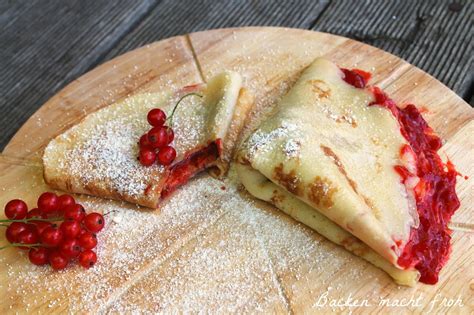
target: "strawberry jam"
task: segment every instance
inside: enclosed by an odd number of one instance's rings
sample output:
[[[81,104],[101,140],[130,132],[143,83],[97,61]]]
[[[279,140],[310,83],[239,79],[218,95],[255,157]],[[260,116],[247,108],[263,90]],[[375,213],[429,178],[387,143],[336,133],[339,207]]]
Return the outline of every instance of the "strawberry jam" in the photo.
[[[161,194],[162,197],[166,197],[180,186],[186,183],[192,176],[208,167],[218,159],[221,149],[218,145],[222,142],[218,139],[202,149],[190,154],[181,161],[171,167],[169,176],[168,176]]]
[[[455,189],[457,172],[451,162],[443,163],[437,152],[442,145],[440,138],[436,136],[415,106],[410,104],[404,108],[400,108],[382,91],[375,86],[372,90],[375,100],[371,105],[378,105],[383,106],[390,110],[397,119],[400,125],[400,131],[409,143],[416,157],[416,164],[417,174],[411,174],[409,170],[402,166],[396,166],[395,170],[401,175],[403,184],[410,177],[414,175],[418,176],[420,180],[414,190],[420,224],[418,228],[413,228],[409,239],[398,260],[398,264],[404,268],[414,267],[421,273],[420,282],[428,284],[435,284],[438,280],[438,274],[447,261],[451,250],[450,239],[451,232],[447,226],[452,216],[460,205]]]

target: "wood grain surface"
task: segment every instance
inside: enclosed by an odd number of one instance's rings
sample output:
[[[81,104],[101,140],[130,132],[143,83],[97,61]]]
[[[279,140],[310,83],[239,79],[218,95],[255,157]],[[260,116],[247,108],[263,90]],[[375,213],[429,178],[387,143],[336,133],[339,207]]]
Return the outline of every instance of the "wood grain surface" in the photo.
[[[19,0],[0,0],[0,60],[0,111],[0,151],[4,148],[10,139],[31,115],[50,98],[74,79],[100,64],[135,48],[173,36],[209,29],[248,26],[281,26],[308,29],[340,35],[370,44],[399,56],[422,69],[444,83],[469,103],[472,98],[473,91],[472,50],[472,26],[471,19],[474,7],[473,2],[468,0],[385,0],[381,1],[325,0],[263,0],[259,1],[249,0],[218,1],[208,0],[118,0],[112,4],[106,0],[57,0],[41,1]]]
[[[194,180],[170,200],[161,211],[130,210],[131,219],[140,221],[144,235],[132,236],[141,231],[114,228],[112,224],[105,233],[99,253],[102,260],[91,272],[72,267],[61,274],[34,269],[16,249],[5,250],[0,262],[7,271],[0,274],[0,299],[8,302],[0,304],[0,312],[53,311],[91,312],[168,311],[174,310],[228,312],[326,313],[332,310],[359,313],[416,313],[437,312],[470,313],[474,311],[474,220],[473,196],[474,182],[474,149],[472,139],[474,128],[474,110],[451,90],[423,71],[388,53],[353,40],[323,33],[283,28],[237,28],[200,32],[172,38],[148,45],[109,61],[74,81],[43,105],[15,135],[0,157],[0,205],[11,199],[21,197],[31,204],[42,190],[47,189],[42,179],[41,154],[48,141],[82,119],[85,115],[125,97],[143,91],[176,89],[183,85],[200,82],[223,70],[233,70],[242,74],[246,87],[255,94],[256,103],[244,134],[248,133],[271,108],[273,103],[289,89],[301,70],[318,56],[325,56],[343,67],[365,69],[373,73],[373,82],[384,89],[400,104],[413,103],[424,109],[424,116],[445,141],[442,152],[452,160],[466,179],[460,177],[457,189],[462,205],[453,219],[453,252],[438,284],[431,286],[421,284],[414,288],[399,288],[383,272],[332,244],[273,208],[260,202],[248,201],[246,194],[219,189],[219,185],[205,175]],[[317,302],[327,292],[334,299],[356,298],[369,300],[371,307],[342,307],[318,306]],[[208,202],[202,204],[198,202],[189,210],[192,214],[170,222],[167,216],[180,213],[180,204],[187,201],[191,193],[204,196]],[[133,209],[131,205],[82,196],[91,211],[118,208]],[[380,298],[397,299],[416,297],[422,294],[421,306],[399,307],[378,305]],[[119,263],[112,258],[116,250],[130,259]],[[461,305],[442,305],[443,298],[463,301]],[[206,186],[217,185],[215,197],[209,197]],[[31,276],[36,278],[29,286],[22,282]],[[283,258],[283,248],[290,245],[289,254]],[[93,295],[84,288],[92,283]],[[294,242],[282,240],[282,237],[295,238]],[[139,238],[141,246],[134,246]],[[33,297],[25,302],[24,296]],[[0,242],[7,242],[1,235]]]

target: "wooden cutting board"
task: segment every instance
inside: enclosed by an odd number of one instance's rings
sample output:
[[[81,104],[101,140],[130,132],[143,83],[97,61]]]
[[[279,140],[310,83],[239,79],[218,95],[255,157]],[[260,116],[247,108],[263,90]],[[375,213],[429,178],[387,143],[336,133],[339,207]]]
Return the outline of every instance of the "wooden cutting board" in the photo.
[[[239,28],[207,31],[175,37],[145,46],[109,61],[72,82],[40,108],[15,135],[0,156],[0,206],[14,198],[22,198],[33,206],[38,195],[47,188],[42,179],[41,154],[49,140],[80,121],[87,114],[133,94],[145,91],[173,90],[185,85],[201,82],[226,69],[237,71],[244,77],[244,84],[257,97],[252,119],[246,128],[246,133],[257,124],[261,115],[292,86],[299,72],[318,56],[325,56],[343,67],[364,69],[373,73],[373,82],[384,89],[400,104],[413,103],[423,110],[424,116],[445,142],[442,151],[452,160],[464,177],[459,177],[457,189],[462,205],[453,219],[453,252],[438,284],[431,286],[421,284],[414,288],[397,287],[383,272],[338,247],[266,204],[253,200],[231,179],[219,181],[204,175],[192,181],[166,202],[162,209],[153,211],[121,203],[78,195],[90,211],[117,211],[110,215],[106,228],[99,236],[99,264],[87,271],[76,266],[59,273],[30,265],[26,256],[15,249],[3,250],[0,259],[0,312],[58,312],[193,311],[205,310],[222,313],[232,312],[325,313],[330,311],[362,313],[416,313],[435,312],[474,313],[474,142],[474,110],[458,96],[434,78],[399,58],[370,46],[339,36],[295,29],[275,28]],[[0,244],[7,243],[2,234]]]

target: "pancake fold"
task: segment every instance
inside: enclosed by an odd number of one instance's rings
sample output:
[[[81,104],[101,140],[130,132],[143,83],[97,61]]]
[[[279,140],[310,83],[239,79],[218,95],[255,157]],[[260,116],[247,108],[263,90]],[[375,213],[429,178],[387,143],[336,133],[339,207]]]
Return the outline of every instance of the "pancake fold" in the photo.
[[[198,84],[185,87],[173,93],[139,93],[88,115],[82,121],[54,139],[45,148],[43,159],[45,181],[52,187],[67,191],[126,201],[155,209],[163,197],[172,192],[199,171],[208,168],[218,177],[226,173],[234,145],[252,102],[252,97],[242,85],[242,79],[238,73],[227,71],[214,77],[206,84]],[[166,167],[155,164],[150,167],[141,166],[137,159],[139,150],[138,144],[139,138],[151,128],[147,121],[147,112],[153,108],[161,108],[169,116],[176,102],[183,96],[190,93],[196,93],[203,97],[190,95],[182,100],[173,117],[173,127],[175,138],[171,145],[177,150],[177,157],[172,165]]]
[[[410,237],[410,231],[418,226],[419,220],[412,188],[403,181],[393,166],[399,165],[409,169],[414,169],[414,160],[400,154],[402,148],[409,144],[400,131],[400,125],[390,111],[380,106],[370,106],[374,101],[373,93],[367,88],[357,88],[345,81],[343,71],[327,59],[319,58],[303,71],[299,79],[286,95],[279,101],[274,112],[242,144],[237,155],[237,170],[244,187],[255,197],[267,201],[297,220],[312,228],[327,238],[384,270],[400,284],[413,286],[418,280],[420,274],[413,268],[402,268],[396,263]],[[415,176],[412,180],[416,185]]]

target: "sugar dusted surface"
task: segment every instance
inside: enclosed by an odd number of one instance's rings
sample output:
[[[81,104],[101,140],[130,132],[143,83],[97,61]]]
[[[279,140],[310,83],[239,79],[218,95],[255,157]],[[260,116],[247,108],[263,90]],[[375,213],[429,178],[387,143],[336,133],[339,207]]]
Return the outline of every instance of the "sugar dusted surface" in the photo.
[[[68,178],[74,183],[73,187],[91,187],[123,196],[127,196],[128,200],[139,200],[150,185],[156,185],[164,171],[163,167],[156,165],[149,167],[142,167],[137,159],[138,153],[138,139],[151,128],[146,119],[146,115],[151,108],[159,107],[169,114],[177,100],[177,95],[172,96],[162,93],[143,93],[126,99],[121,102],[108,107],[90,115],[81,123],[52,141],[45,150],[44,161],[50,177],[54,180]],[[173,125],[175,136],[173,144],[177,151],[177,159],[182,158],[187,152],[207,143],[206,138],[207,132],[205,124],[207,110],[202,101],[196,97],[188,97],[180,105],[175,114]]]
[[[300,156],[301,143],[298,139],[304,139],[304,134],[299,126],[283,121],[281,125],[273,130],[259,129],[250,136],[247,144],[248,158],[252,159],[258,151],[259,154],[267,153],[273,149],[271,144],[279,140],[283,140],[280,148],[284,153],[286,158],[296,158]]]
[[[375,80],[383,88],[403,73],[401,83],[387,86],[401,97],[426,104],[432,112],[428,114],[436,130],[445,135],[452,135],[462,123],[449,122],[449,112],[459,118],[460,111],[452,108],[458,101],[447,94],[440,98],[438,93],[448,91],[437,87],[435,80],[403,74],[408,69],[392,58],[378,58],[366,53],[367,47],[351,44],[333,49],[338,43],[336,37],[328,38],[329,46],[323,38],[330,35],[318,34],[319,40],[296,37],[294,32],[301,30],[280,30],[274,34],[263,32],[257,37],[254,32],[236,31],[227,39],[231,43],[223,47],[216,44],[211,50],[206,43],[201,50],[196,49],[203,70],[217,73],[224,69],[232,69],[244,75],[246,84],[257,96],[257,105],[254,113],[257,121],[261,111],[265,111],[275,99],[284,94],[296,77],[296,73],[318,56],[326,53],[343,67],[355,68],[375,65]],[[460,294],[466,308],[441,308],[437,311],[444,313],[449,309],[453,313],[468,312],[473,309],[474,303],[472,296],[474,285],[467,282],[472,260],[472,233],[454,232],[455,246],[452,259],[444,277],[448,281],[437,287],[419,286],[414,291],[396,287],[386,275],[334,246],[285,216],[254,203],[262,218],[267,216],[268,236],[260,239],[270,239],[272,245],[265,248],[272,259],[276,283],[281,283],[282,291],[294,307],[300,304],[308,305],[307,309],[293,308],[294,313],[313,313],[317,312],[328,313],[330,308],[321,309],[316,306],[317,297],[327,289],[331,297],[339,298],[354,292],[355,288],[361,288],[359,297],[371,294],[376,297],[408,298],[414,293],[424,293],[428,303],[437,293],[454,299]],[[45,269],[32,267],[24,254],[16,251],[10,253],[15,264],[2,269],[11,281],[1,281],[0,290],[9,287],[6,297],[0,296],[5,305],[35,313],[41,305],[45,305],[40,311],[45,314],[52,310],[66,311],[70,296],[74,297],[68,312],[90,309],[99,310],[89,298],[101,290],[110,294],[121,291],[115,288],[123,282],[109,283],[99,281],[87,288],[91,284],[82,284],[81,276],[86,281],[96,280],[119,269],[119,278],[126,272],[124,267],[117,263],[114,270],[105,270],[112,265],[99,257],[101,269],[96,271],[71,268],[58,276],[57,281],[70,281],[68,285],[62,283],[54,289],[55,283],[44,285],[42,281],[55,278]],[[107,91],[97,103],[112,103],[125,90],[133,90],[134,84],[142,82],[141,76],[146,79],[150,68],[138,62],[132,62],[133,67],[139,63],[139,74],[123,83],[124,87],[110,88],[114,81],[98,82],[99,91]],[[173,43],[177,49],[164,49],[156,44],[148,45],[143,49],[151,52],[141,60],[149,60],[153,68],[163,69],[156,56],[157,46],[160,52],[166,53],[166,62],[180,62],[180,55],[174,57],[174,51],[184,51],[182,46],[178,45],[182,40],[178,37]],[[173,90],[185,85],[176,80],[186,79],[187,85],[198,81],[190,78],[187,68],[183,67],[176,73],[159,74],[160,82],[153,85],[160,90],[165,86]],[[467,197],[464,208],[458,213],[460,222],[468,222],[472,217],[471,199],[472,191],[468,181],[460,180],[461,192]],[[450,154],[458,166],[464,166],[460,173],[469,174],[469,163],[458,163],[469,156],[458,142],[453,141]],[[113,218],[120,223],[119,227],[124,226],[122,221],[132,217],[142,226],[149,226],[148,215],[129,214],[130,216],[118,216]],[[75,104],[79,113],[95,95],[87,89],[82,89],[77,94],[82,96],[82,102]],[[315,242],[310,252],[289,257],[292,248],[297,253],[303,239],[309,244]],[[37,125],[44,127],[51,125],[63,127],[51,118],[57,118],[49,111]],[[129,241],[125,236],[131,231],[124,228],[123,235],[116,232],[114,236],[126,241],[126,248],[132,248],[136,240],[133,232]],[[429,304],[424,308],[390,308],[389,312],[421,312],[429,310]],[[212,36],[207,32],[194,40],[195,35],[191,35],[195,49],[206,38],[212,40]],[[62,97],[60,103],[68,109],[65,114],[72,117],[78,114]],[[31,175],[14,182],[21,187],[31,187]],[[151,298],[155,291],[137,287],[136,294]],[[152,312],[153,307],[132,305],[129,310]],[[117,208],[128,212],[128,206],[118,204],[105,207],[101,202],[99,209]],[[126,305],[131,296],[124,294],[115,300],[120,305]],[[293,237],[286,244],[285,239],[288,235],[278,238],[283,226]],[[21,294],[27,294],[33,289],[39,293],[27,301]],[[31,143],[31,137],[22,134],[20,144]],[[105,307],[101,299],[97,305],[100,311],[114,311]],[[111,240],[107,243],[101,242],[101,248],[118,245]],[[123,262],[128,261],[133,264],[130,254],[123,254]],[[36,140],[50,138],[42,134],[35,134]],[[0,264],[10,260],[6,256],[0,255]],[[247,126],[247,134],[255,127],[254,123]],[[62,300],[54,300],[59,291],[63,296]],[[292,41],[288,44],[288,38],[297,38],[297,45]],[[306,285],[298,285],[296,277],[301,281],[306,281]],[[209,304],[202,312],[214,310]],[[2,197],[9,188],[2,187]],[[183,274],[179,274],[180,279],[188,279]],[[255,46],[262,46],[260,50],[255,50]],[[432,89],[435,93],[423,93]],[[338,307],[332,311],[344,311]],[[36,189],[35,196],[42,191]],[[109,235],[107,229],[102,236]],[[307,263],[301,263],[302,259],[307,259]],[[359,313],[359,309],[352,309],[355,313]],[[38,300],[37,295],[46,297]],[[30,145],[24,152],[30,152]],[[168,303],[174,303],[170,296]],[[415,80],[414,86],[408,82]],[[54,297],[50,302],[46,302],[50,297]],[[290,241],[295,243],[295,247],[291,246]],[[362,51],[356,55],[353,51]],[[275,225],[274,221],[283,221]],[[270,73],[263,73],[268,68]],[[445,111],[447,105],[451,110]],[[91,291],[87,296],[86,289]],[[378,312],[386,313],[387,309]],[[215,224],[204,230],[213,228]],[[318,254],[325,250],[324,255]],[[209,56],[204,55],[209,50]],[[311,270],[311,274],[304,271]]]
[[[98,263],[87,271],[75,264],[58,273],[46,268],[33,266],[21,258],[21,264],[7,265],[6,270],[9,280],[7,290],[9,303],[20,303],[29,312],[39,308],[54,311],[110,313],[151,311],[170,312],[182,311],[189,312],[204,310],[221,313],[232,312],[288,312],[291,307],[287,299],[298,288],[289,284],[299,281],[313,269],[321,272],[327,264],[335,265],[344,263],[345,259],[333,254],[315,233],[276,211],[272,207],[253,200],[243,193],[232,172],[231,177],[222,182],[204,174],[195,179],[179,190],[158,210],[151,210],[113,201],[100,200],[92,197],[81,197],[81,201],[88,211],[110,212],[105,229],[99,234]],[[34,293],[35,301],[27,300]]]
[[[90,185],[92,183],[106,180],[111,186],[111,188],[121,194],[127,194],[131,196],[138,196],[143,193],[151,179],[151,174],[150,170],[141,166],[137,160],[138,153],[137,140],[141,136],[140,131],[145,133],[146,127],[134,128],[133,123],[126,124],[116,120],[96,126],[90,137],[82,145],[74,147],[72,150],[66,152],[59,167],[65,170],[71,175],[80,177],[85,186]],[[161,170],[155,165],[152,167]]]

